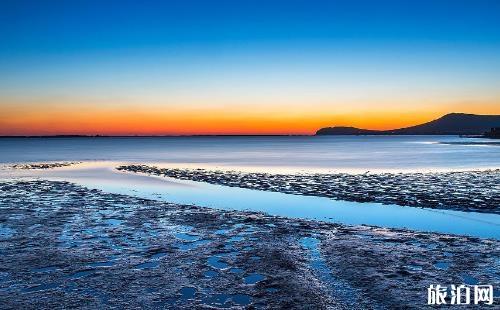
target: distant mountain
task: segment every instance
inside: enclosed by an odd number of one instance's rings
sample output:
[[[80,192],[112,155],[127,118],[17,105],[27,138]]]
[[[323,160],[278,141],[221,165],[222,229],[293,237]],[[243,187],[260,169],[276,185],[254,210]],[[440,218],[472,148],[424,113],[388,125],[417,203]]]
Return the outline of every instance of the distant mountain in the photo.
[[[495,127],[500,127],[500,115],[481,115],[458,113],[450,113],[438,119],[419,125],[403,128],[383,131],[362,129],[351,127],[328,127],[319,129],[315,135],[478,135],[489,131]]]
[[[500,126],[500,115],[481,115],[457,113],[451,113],[440,118],[420,125],[394,130],[393,133],[398,134],[481,134],[490,130],[491,128]]]
[[[373,130],[361,129],[353,127],[343,127],[337,126],[335,127],[328,127],[319,129],[316,133],[316,135],[370,135],[381,134],[381,132],[379,131]]]

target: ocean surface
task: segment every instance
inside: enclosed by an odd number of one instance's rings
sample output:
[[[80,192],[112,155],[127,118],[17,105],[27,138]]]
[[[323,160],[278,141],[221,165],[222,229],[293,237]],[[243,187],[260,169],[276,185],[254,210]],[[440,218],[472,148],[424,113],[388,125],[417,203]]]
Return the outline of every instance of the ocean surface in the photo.
[[[200,137],[114,138],[0,138],[0,163],[72,161],[84,161],[79,165],[45,170],[26,170],[12,169],[5,165],[0,170],[0,179],[43,179],[68,181],[90,188],[94,188],[109,192],[183,204],[190,204],[219,209],[257,211],[279,216],[317,220],[354,225],[363,224],[394,228],[406,228],[419,231],[428,231],[500,239],[500,216],[493,214],[427,209],[370,203],[339,201],[322,197],[302,196],[214,185],[117,171],[116,166],[128,163],[147,163],[162,166],[197,167],[274,172],[315,172],[342,171],[346,172],[409,171],[438,171],[500,168],[500,145],[493,140],[460,138],[453,136],[345,136],[327,137]]]
[[[0,163],[59,161],[113,161],[143,163],[165,163],[189,167],[212,167],[247,170],[312,172],[319,171],[344,171],[349,172],[458,170],[500,168],[500,142],[496,140],[464,138],[452,136],[291,136],[289,137],[131,137],[109,138],[6,138],[0,139]]]

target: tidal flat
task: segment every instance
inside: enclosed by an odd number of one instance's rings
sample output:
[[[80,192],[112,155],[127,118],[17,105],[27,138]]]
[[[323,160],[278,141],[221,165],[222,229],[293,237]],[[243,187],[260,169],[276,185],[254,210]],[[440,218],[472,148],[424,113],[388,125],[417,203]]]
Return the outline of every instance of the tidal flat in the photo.
[[[437,172],[419,173],[374,173],[352,174],[345,173],[289,174],[254,173],[235,171],[228,171],[200,169],[159,168],[154,166],[144,165],[121,165],[117,170],[142,173],[227,186],[302,195],[326,197],[338,200],[361,202],[373,202],[405,206],[473,212],[500,214],[500,169],[476,171]]]
[[[80,308],[268,308],[357,309],[422,308],[426,306],[427,288],[431,284],[490,284],[497,288],[500,284],[499,240],[366,226],[353,226],[272,216],[256,212],[231,211],[176,204],[89,189],[67,182],[42,180],[20,181],[0,181],[0,308],[52,309],[73,307]]]

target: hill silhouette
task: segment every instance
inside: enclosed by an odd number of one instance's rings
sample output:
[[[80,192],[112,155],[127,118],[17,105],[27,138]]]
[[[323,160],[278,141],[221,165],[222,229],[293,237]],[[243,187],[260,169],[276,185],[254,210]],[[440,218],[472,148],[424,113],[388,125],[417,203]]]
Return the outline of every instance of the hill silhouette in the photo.
[[[375,130],[363,129],[352,127],[328,127],[319,129],[315,135],[479,135],[489,131],[495,127],[500,127],[500,115],[480,115],[460,113],[451,113],[426,123],[414,126],[390,130]]]

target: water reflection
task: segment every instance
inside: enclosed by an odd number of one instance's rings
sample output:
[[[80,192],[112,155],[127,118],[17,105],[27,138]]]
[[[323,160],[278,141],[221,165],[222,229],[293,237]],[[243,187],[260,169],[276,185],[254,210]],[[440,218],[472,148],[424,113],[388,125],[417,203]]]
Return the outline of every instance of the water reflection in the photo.
[[[362,224],[393,228],[406,228],[419,231],[429,231],[500,239],[500,216],[493,214],[466,212],[405,207],[394,205],[384,205],[377,203],[365,203],[338,201],[320,197],[294,195],[237,188],[168,178],[114,171],[114,166],[107,163],[94,163],[67,169],[56,169],[36,172],[38,177],[55,180],[67,180],[91,188],[99,189],[109,192],[131,195],[182,204],[191,204],[219,209],[260,211],[273,215],[297,218],[310,219],[354,225]],[[179,233],[178,238],[194,239],[197,237]],[[109,224],[120,224],[113,219]],[[233,239],[234,243],[240,239]],[[223,229],[219,233],[225,233]]]

